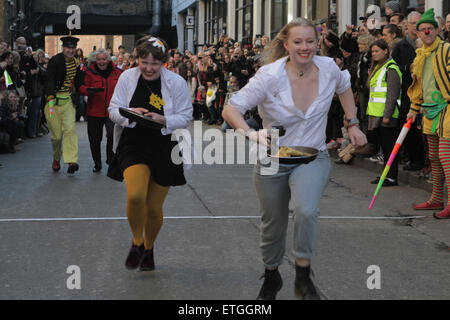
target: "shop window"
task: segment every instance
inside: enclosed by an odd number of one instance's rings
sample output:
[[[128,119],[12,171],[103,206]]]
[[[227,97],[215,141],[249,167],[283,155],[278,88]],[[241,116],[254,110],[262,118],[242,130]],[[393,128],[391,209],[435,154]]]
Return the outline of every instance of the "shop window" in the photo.
[[[253,24],[253,1],[249,0],[236,0],[236,28],[235,39],[238,41],[242,41],[243,44],[252,44]]]
[[[287,0],[272,0],[271,3],[271,37],[274,38],[287,22]]]

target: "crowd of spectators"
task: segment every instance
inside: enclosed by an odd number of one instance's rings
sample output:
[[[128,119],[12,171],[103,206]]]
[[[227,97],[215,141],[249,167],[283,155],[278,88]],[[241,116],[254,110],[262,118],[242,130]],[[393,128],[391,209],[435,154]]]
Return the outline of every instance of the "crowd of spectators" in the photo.
[[[42,112],[43,103],[44,83],[49,56],[42,50],[33,51],[31,47],[28,48],[25,37],[18,37],[14,44],[14,49],[10,48],[7,42],[0,41],[0,151],[14,153],[18,150],[17,145],[25,139],[34,139],[42,136],[48,132]]]
[[[401,6],[395,1],[388,1],[386,5],[386,14],[379,23],[378,28],[371,28],[367,23],[370,19],[370,15],[361,18],[362,22],[358,27],[352,26],[346,26],[346,31],[340,36],[331,31],[325,22],[320,26],[322,37],[320,44],[320,54],[334,58],[336,62],[342,69],[346,69],[351,73],[352,87],[358,107],[358,116],[363,130],[367,135],[370,144],[356,153],[367,156],[370,160],[382,164],[384,161],[380,146],[381,138],[376,130],[370,130],[366,113],[369,97],[369,80],[374,74],[373,67],[375,63],[372,58],[371,45],[376,41],[381,39],[385,41],[390,56],[400,68],[402,74],[401,83],[401,97],[399,106],[399,120],[397,125],[398,133],[405,122],[410,105],[407,89],[412,84],[411,71],[411,66],[416,56],[416,50],[423,45],[417,35],[416,24],[422,13],[417,11],[411,11],[406,15],[399,12]],[[401,162],[405,164],[404,170],[411,171],[420,171],[419,174],[428,177],[432,174],[427,156],[427,147],[426,140],[421,133],[421,121],[420,116],[409,133],[400,154]],[[343,125],[342,110],[337,99],[329,112],[329,123],[327,133],[327,141],[330,149],[337,148],[343,143],[343,135],[340,129]],[[440,38],[445,41],[450,41],[450,13],[444,19],[438,16]]]
[[[322,20],[318,27],[320,34],[318,54],[333,58],[341,69],[349,71],[362,130],[368,135],[369,144],[357,153],[370,157],[372,161],[383,162],[380,150],[380,140],[375,131],[369,129],[366,112],[369,99],[369,83],[373,64],[371,53],[371,44],[382,38],[388,46],[390,56],[395,60],[402,72],[400,114],[398,124],[399,129],[405,123],[410,103],[406,92],[412,80],[410,69],[415,56],[415,50],[422,45],[417,37],[415,25],[422,14],[416,10],[406,14],[400,13],[400,4],[395,1],[388,1],[386,5],[385,15],[375,28],[369,25],[370,15],[360,18],[361,22],[358,26],[346,26],[346,31],[340,35],[334,32],[326,20]],[[187,81],[194,109],[193,116],[194,120],[200,120],[209,125],[219,125],[224,130],[228,128],[221,115],[223,108],[232,94],[242,88],[264,63],[264,51],[270,41],[269,37],[258,35],[251,44],[244,45],[227,35],[222,35],[217,44],[205,45],[196,53],[188,51],[180,52],[176,49],[170,49],[170,59],[165,67],[181,76]],[[45,99],[42,98],[46,68],[49,58],[42,50],[33,51],[27,46],[25,38],[17,38],[14,51],[4,42],[0,42],[0,149],[7,152],[15,152],[18,144],[26,138],[34,139],[48,132],[42,110]],[[430,175],[430,170],[426,160],[426,142],[420,131],[420,122],[409,135],[401,154],[401,160],[405,165],[404,170],[420,171],[425,175]],[[329,149],[346,147],[343,112],[338,99],[335,99],[328,114],[327,141]],[[115,66],[122,71],[135,67],[137,62],[134,51],[128,53],[124,47],[120,46],[118,52],[113,53],[111,49],[107,49]],[[79,95],[75,100],[77,109],[76,121],[85,121],[87,97]],[[440,24],[440,37],[446,41],[450,41],[450,14],[443,18],[437,18]],[[263,127],[256,106],[244,116],[251,127],[258,129]],[[95,58],[90,54],[85,56],[82,50],[78,49],[76,55],[80,62],[81,71],[87,71]]]

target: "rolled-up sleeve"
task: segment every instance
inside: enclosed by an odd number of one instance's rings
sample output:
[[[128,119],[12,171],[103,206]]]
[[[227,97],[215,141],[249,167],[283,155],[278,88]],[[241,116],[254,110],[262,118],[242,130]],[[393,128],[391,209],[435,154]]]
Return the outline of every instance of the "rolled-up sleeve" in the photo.
[[[347,69],[342,71],[336,66],[337,79],[336,86],[336,92],[339,96],[340,95],[344,93],[349,89],[351,88],[351,76]]]
[[[193,108],[191,99],[188,87],[186,82],[181,78],[179,78],[176,84],[175,88],[172,88],[175,93],[174,98],[174,113],[170,115],[165,115],[166,121],[166,127],[168,132],[171,132],[175,130],[188,127],[192,118]]]
[[[267,89],[267,75],[263,67],[259,69],[255,76],[251,78],[247,85],[238,92],[232,96],[232,97],[228,102],[228,104],[239,111],[240,113],[245,114],[245,112],[256,106],[260,104],[266,99]]]

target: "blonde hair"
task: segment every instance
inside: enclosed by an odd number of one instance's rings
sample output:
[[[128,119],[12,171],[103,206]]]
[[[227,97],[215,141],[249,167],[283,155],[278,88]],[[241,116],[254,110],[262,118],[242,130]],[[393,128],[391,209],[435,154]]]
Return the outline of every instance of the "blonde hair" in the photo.
[[[369,34],[363,34],[359,36],[358,35],[357,43],[360,44],[364,44],[368,46],[370,46],[376,39],[376,38]]]
[[[310,20],[303,18],[299,17],[294,19],[284,26],[280,31],[275,38],[270,44],[264,51],[262,60],[264,64],[268,64],[272,63],[281,58],[285,57],[289,55],[288,51],[285,48],[283,43],[287,41],[289,34],[291,28],[300,26],[313,28],[317,41],[319,36],[315,26]]]
[[[4,98],[6,103],[10,111],[11,112],[15,112],[19,109],[18,108],[19,103],[13,104],[11,101],[9,97],[12,94],[14,94],[18,99],[19,97],[18,93],[14,90],[6,90]]]
[[[359,44],[365,45],[366,47],[364,53],[367,53],[369,50],[371,44],[377,40],[376,38],[369,34],[363,34],[358,37],[357,42]]]

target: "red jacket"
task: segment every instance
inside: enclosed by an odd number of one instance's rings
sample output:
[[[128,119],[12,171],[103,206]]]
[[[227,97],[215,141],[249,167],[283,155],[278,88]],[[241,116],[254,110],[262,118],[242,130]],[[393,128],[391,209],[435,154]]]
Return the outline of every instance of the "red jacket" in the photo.
[[[94,62],[88,71],[86,72],[83,85],[79,88],[80,94],[88,97],[87,108],[86,112],[87,116],[98,117],[109,117],[108,109],[110,101],[113,95],[115,87],[117,83],[122,71],[119,69],[112,63],[107,67],[110,72],[106,79],[96,68],[96,66]],[[99,92],[89,92],[86,88],[103,88],[106,90]]]

